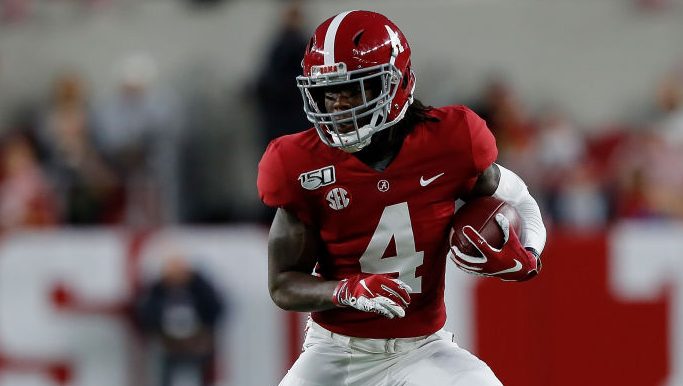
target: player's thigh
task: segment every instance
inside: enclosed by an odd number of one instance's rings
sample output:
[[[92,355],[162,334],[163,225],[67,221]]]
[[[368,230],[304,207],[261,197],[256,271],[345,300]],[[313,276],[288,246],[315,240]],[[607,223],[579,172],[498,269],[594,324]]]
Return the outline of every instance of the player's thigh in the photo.
[[[485,369],[480,369],[470,372],[466,372],[460,375],[456,381],[456,382],[451,385],[460,386],[502,386],[502,384],[498,378],[495,375],[490,368],[486,367]]]
[[[406,358],[405,365],[396,375],[397,381],[408,386],[503,386],[490,368],[481,360],[456,344],[446,340],[438,340],[420,348]]]
[[[280,383],[279,386],[328,386],[345,385],[351,355],[345,348],[336,346],[331,346],[323,344],[315,344],[306,348]]]

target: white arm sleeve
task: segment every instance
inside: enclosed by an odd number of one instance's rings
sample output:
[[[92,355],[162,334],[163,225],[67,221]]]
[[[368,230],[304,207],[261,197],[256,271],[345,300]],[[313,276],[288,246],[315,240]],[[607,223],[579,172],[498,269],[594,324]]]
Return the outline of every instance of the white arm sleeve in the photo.
[[[495,197],[506,201],[517,210],[520,215],[522,222],[522,237],[520,241],[524,247],[530,247],[541,253],[544,248],[546,240],[546,229],[543,223],[539,206],[536,201],[531,195],[522,179],[513,172],[499,165],[500,179],[497,189],[493,195]]]

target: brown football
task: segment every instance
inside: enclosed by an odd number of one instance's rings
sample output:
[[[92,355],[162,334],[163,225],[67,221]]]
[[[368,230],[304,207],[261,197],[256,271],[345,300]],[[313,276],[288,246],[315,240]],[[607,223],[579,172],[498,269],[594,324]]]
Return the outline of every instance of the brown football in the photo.
[[[510,222],[510,226],[521,238],[521,220],[516,209],[504,201],[490,196],[471,199],[458,209],[454,215],[450,243],[464,253],[473,256],[481,256],[481,254],[465,237],[461,230],[466,226],[469,225],[479,232],[483,238],[487,240],[490,245],[496,248],[500,248],[503,246],[504,236],[501,228],[496,221],[495,216],[499,213],[504,215]]]

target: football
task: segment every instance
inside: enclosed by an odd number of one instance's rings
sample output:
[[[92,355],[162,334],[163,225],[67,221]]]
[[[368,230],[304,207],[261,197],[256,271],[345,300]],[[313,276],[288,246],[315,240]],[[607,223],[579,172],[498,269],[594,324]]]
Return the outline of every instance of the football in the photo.
[[[504,201],[494,197],[489,196],[475,198],[468,201],[455,212],[453,220],[452,229],[450,237],[450,245],[456,247],[462,252],[471,256],[482,256],[480,252],[467,240],[462,231],[465,226],[469,225],[481,234],[484,239],[493,247],[498,249],[503,246],[504,238],[503,231],[496,221],[495,216],[499,213],[503,215],[509,220],[511,228],[521,237],[521,219],[516,209]]]

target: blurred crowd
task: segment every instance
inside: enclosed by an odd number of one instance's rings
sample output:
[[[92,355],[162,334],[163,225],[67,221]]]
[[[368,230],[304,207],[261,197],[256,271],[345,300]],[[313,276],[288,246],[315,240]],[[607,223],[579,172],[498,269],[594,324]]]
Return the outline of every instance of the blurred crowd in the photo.
[[[243,182],[224,181],[242,173],[248,173],[246,184],[254,183],[257,166],[225,161],[237,153],[232,126],[246,124],[230,118],[230,108],[251,112],[254,126],[261,128],[250,160],[257,160],[270,138],[308,128],[293,78],[299,73],[301,56],[309,34],[297,1],[283,10],[280,28],[265,49],[261,69],[233,96],[225,96],[226,90],[216,90],[216,82],[209,77],[189,87],[175,89],[168,84],[160,84],[155,59],[143,51],[123,58],[117,70],[116,88],[104,98],[94,99],[84,75],[75,70],[58,74],[44,92],[44,99],[12,112],[0,104],[0,226],[2,230],[63,225],[123,225],[142,228],[181,223],[267,222],[270,212],[263,208],[247,209],[239,195],[231,195],[230,187]],[[450,102],[467,104],[487,121],[498,141],[501,163],[521,175],[539,200],[549,226],[583,231],[601,229],[622,218],[670,219],[683,217],[683,103],[683,69],[675,68],[652,87],[657,97],[642,101],[643,111],[633,116],[608,122],[602,127],[580,127],[560,105],[548,105],[534,112],[526,106],[538,101],[524,101],[504,73],[490,78],[473,100],[454,100]],[[230,104],[233,100],[246,100],[246,106]]]
[[[167,94],[158,94],[150,87],[156,75],[155,62],[143,53],[126,57],[119,70],[119,90],[110,98],[97,105],[92,103],[84,79],[78,73],[68,72],[58,75],[46,94],[46,102],[23,108],[2,131],[0,143],[0,222],[4,229],[29,226],[104,224],[119,224],[147,226],[173,221],[177,209],[178,137],[183,124],[182,107]]]
[[[469,105],[484,118],[496,136],[500,152],[499,162],[518,172],[525,179],[544,211],[544,218],[549,225],[579,231],[600,230],[620,219],[662,219],[683,218],[683,202],[680,197],[683,186],[683,68],[673,70],[661,78],[661,83],[653,87],[655,96],[652,101],[643,100],[643,111],[637,113],[627,121],[614,120],[599,127],[580,127],[561,106],[553,105],[544,106],[538,113],[531,113],[504,77],[494,77],[484,88],[480,98]]]

